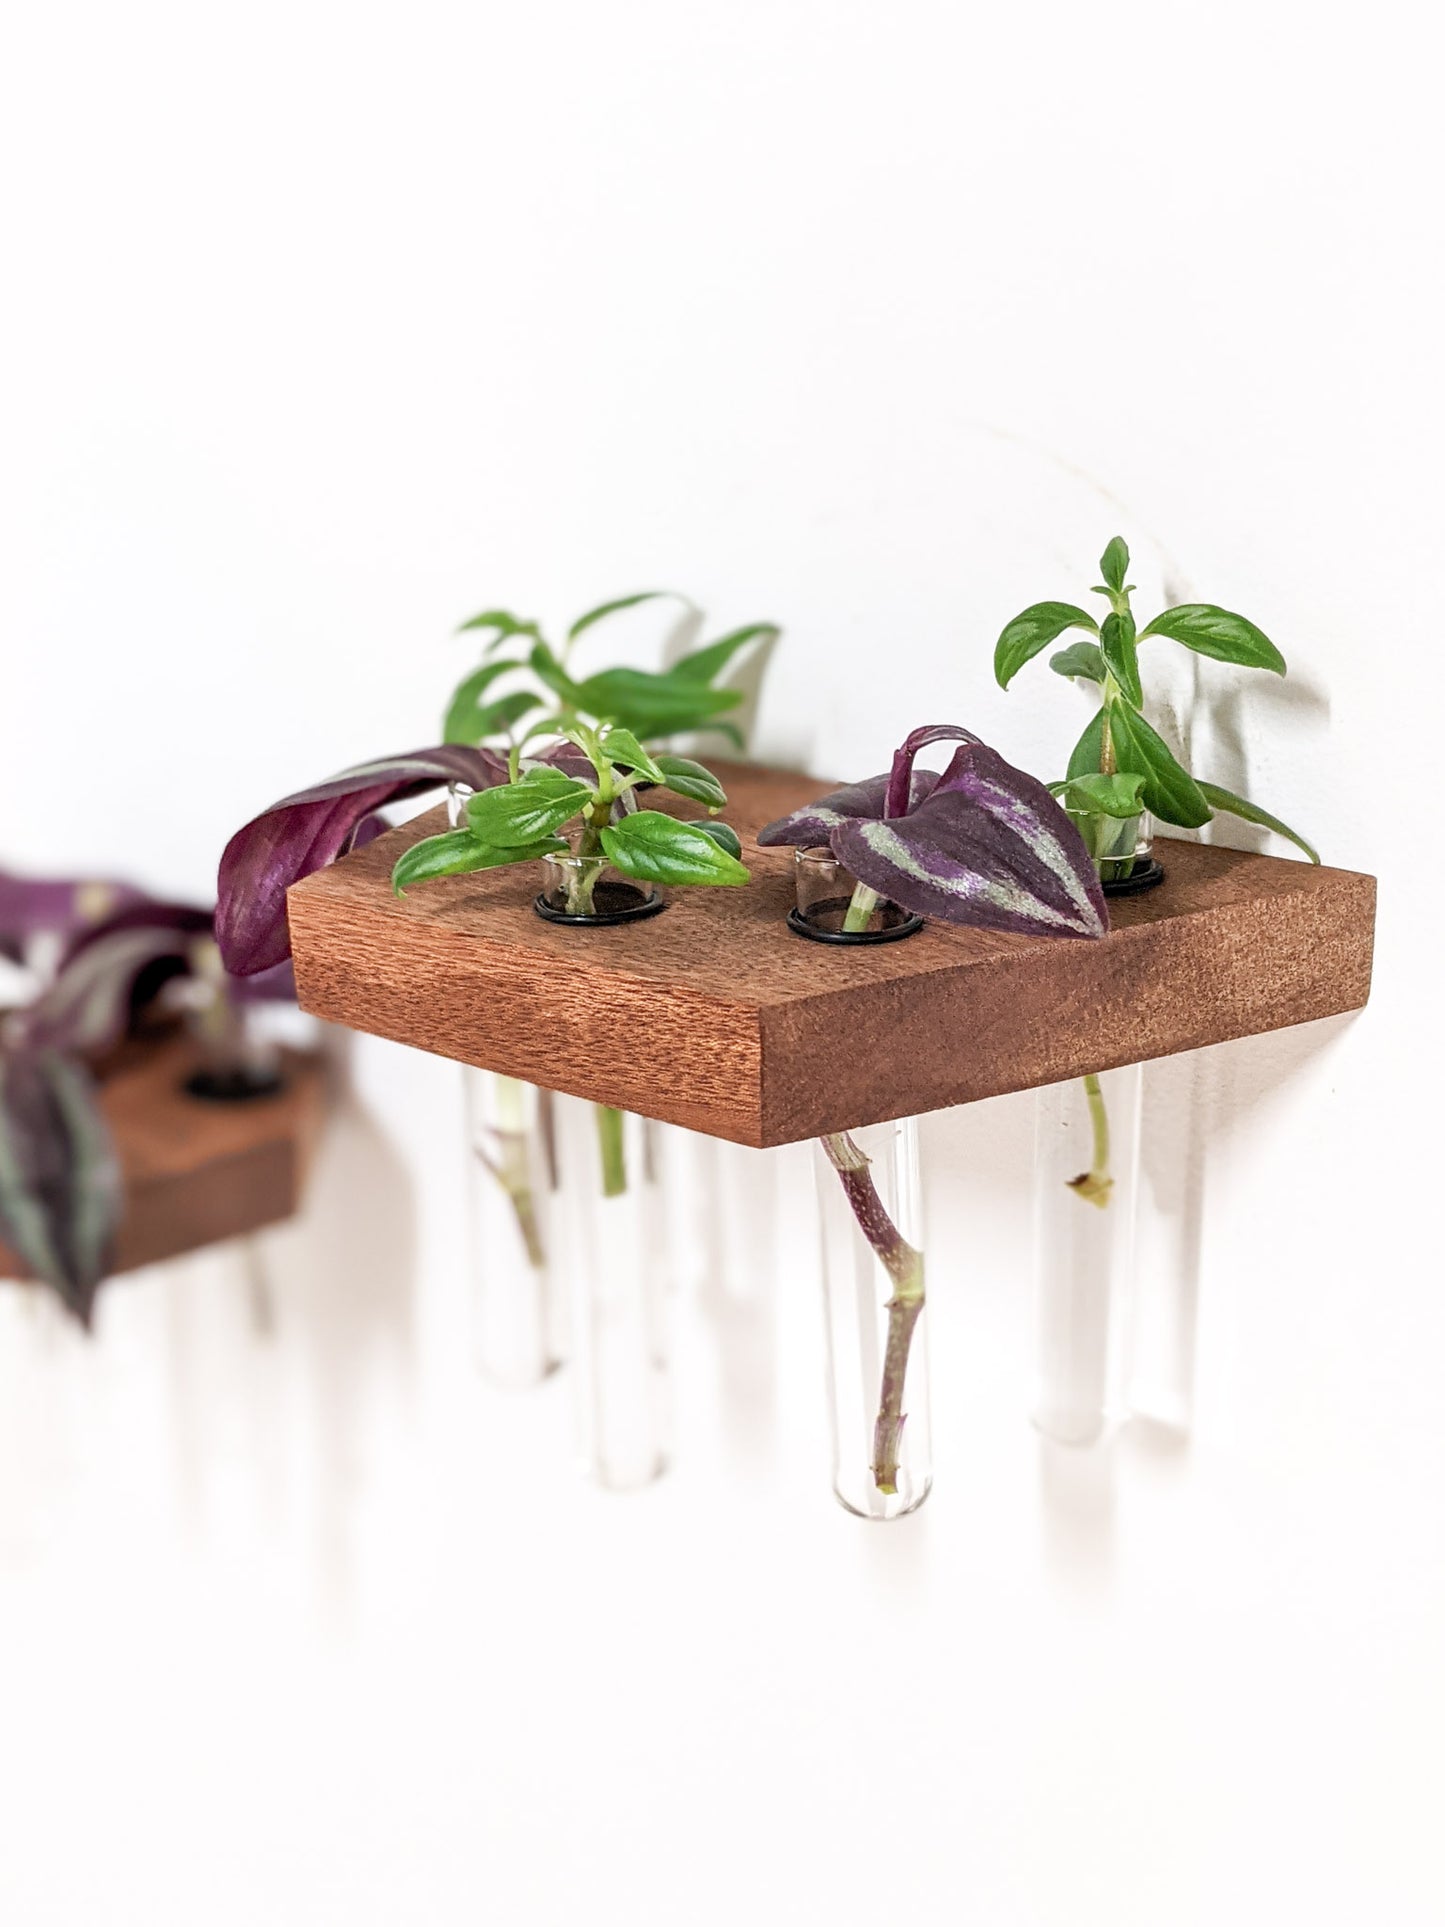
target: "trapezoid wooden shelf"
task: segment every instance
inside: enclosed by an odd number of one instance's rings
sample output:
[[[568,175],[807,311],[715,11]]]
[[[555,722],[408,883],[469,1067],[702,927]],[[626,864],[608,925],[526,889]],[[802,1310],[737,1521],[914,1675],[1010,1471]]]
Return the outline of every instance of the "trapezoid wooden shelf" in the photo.
[[[130,1057],[101,1085],[101,1105],[119,1150],[126,1202],[109,1275],[130,1271],[282,1221],[296,1212],[324,1113],[324,1069],[319,1058],[308,1053],[284,1052],[285,1084],[276,1094],[235,1103],[214,1103],[189,1097],[182,1085],[199,1063],[193,1045],[180,1037],[164,1040]],[[26,1275],[15,1254],[0,1242],[0,1278]]]
[[[793,897],[792,850],[758,850],[753,839],[764,824],[835,786],[815,778],[743,765],[717,765],[754,880],[750,888],[677,891],[660,917],[595,931],[547,924],[530,907],[539,883],[537,865],[442,880],[393,898],[388,873],[403,847],[447,827],[443,810],[426,813],[290,890],[289,919],[301,1007],[331,1021],[555,1089],[747,1144],[767,1146],[965,1102],[1358,1009],[1370,992],[1375,880],[1360,874],[1177,840],[1160,846],[1168,879],[1149,894],[1113,900],[1111,934],[1097,942],[997,936],[937,923],[896,944],[854,949],[808,943],[785,928]]]

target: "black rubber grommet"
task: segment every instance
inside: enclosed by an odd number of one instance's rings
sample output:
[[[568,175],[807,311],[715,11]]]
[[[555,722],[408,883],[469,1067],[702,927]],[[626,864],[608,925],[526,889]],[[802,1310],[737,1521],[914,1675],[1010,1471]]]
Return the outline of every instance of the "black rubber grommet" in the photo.
[[[625,888],[629,896],[636,896],[638,900],[616,904],[612,908],[588,914],[572,914],[554,908],[540,892],[534,900],[534,911],[544,920],[558,924],[582,927],[605,927],[645,919],[660,913],[668,906],[666,902],[654,889],[645,899],[627,887],[614,884],[601,883],[596,886],[594,899],[614,893],[621,894]]]
[[[907,917],[897,924],[880,930],[852,932],[822,930],[811,923],[796,906],[787,917],[788,928],[795,934],[819,943],[847,946],[871,945],[896,941],[909,937],[924,928],[926,919],[915,915]]]
[[[1134,895],[1156,887],[1165,880],[1165,871],[1157,860],[1150,858],[1125,877],[1102,882],[1103,893],[1107,897]]]
[[[230,1071],[196,1071],[184,1080],[183,1088],[188,1095],[206,1102],[225,1104],[247,1102],[276,1095],[284,1088],[287,1080],[282,1072],[237,1069]]]

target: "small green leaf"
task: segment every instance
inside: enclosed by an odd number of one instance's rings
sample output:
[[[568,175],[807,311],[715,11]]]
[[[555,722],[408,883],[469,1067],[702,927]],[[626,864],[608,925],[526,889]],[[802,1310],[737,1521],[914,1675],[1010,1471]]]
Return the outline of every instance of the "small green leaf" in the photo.
[[[509,611],[498,609],[482,612],[461,624],[455,633],[462,634],[470,631],[491,630],[495,632],[486,645],[485,653],[489,654],[512,636],[530,637],[540,641],[541,633],[536,622],[521,620]]]
[[[1123,590],[1130,561],[1129,550],[1122,537],[1115,536],[1109,542],[1100,560],[1100,569],[1106,584],[1117,593]]]
[[[458,830],[423,839],[402,854],[394,866],[391,880],[394,893],[399,896],[411,885],[441,877],[480,871],[566,850],[566,843],[555,837],[541,838],[528,845],[499,848],[487,844],[467,830]]]
[[[1066,773],[1069,780],[1099,772],[1102,749],[1102,738],[1104,711],[1102,707],[1085,728],[1071,754]]]
[[[1319,854],[1307,840],[1280,820],[1247,800],[1216,785],[1200,781],[1198,787],[1212,808],[1266,828],[1295,844],[1317,866],[1321,860]]]
[[[1085,641],[1078,641],[1068,646],[1050,658],[1049,667],[1056,673],[1067,678],[1084,678],[1102,684],[1106,674],[1104,662],[1099,645]]]
[[[1023,611],[1004,627],[996,644],[994,665],[996,680],[1005,689],[1019,669],[1068,628],[1081,627],[1097,633],[1098,625],[1085,610],[1066,603],[1049,601],[1033,605]]]
[[[1061,800],[1066,808],[1104,815],[1123,820],[1139,815],[1143,809],[1142,792],[1146,779],[1143,775],[1119,773],[1107,775],[1095,772],[1071,780],[1062,786]]]
[[[671,666],[670,674],[683,680],[710,684],[736,653],[754,641],[764,638],[774,641],[781,635],[781,629],[773,623],[757,623],[737,630],[712,643],[682,657]]]
[[[741,842],[735,831],[725,823],[710,821],[696,824],[696,828],[709,837],[734,858],[741,858]]]
[[[664,779],[662,770],[632,732],[618,725],[612,725],[603,732],[600,746],[605,756],[611,763],[639,773],[645,780],[660,784]]]
[[[1137,661],[1135,627],[1132,616],[1127,612],[1111,612],[1104,620],[1101,631],[1100,650],[1104,662],[1128,701],[1137,710],[1143,703],[1143,694]]]
[[[594,797],[591,786],[549,768],[544,775],[539,771],[528,771],[516,782],[475,792],[466,802],[470,833],[484,843],[500,848],[523,847],[554,834]]]
[[[1266,669],[1283,676],[1287,671],[1284,657],[1266,635],[1248,619],[1211,604],[1181,604],[1160,613],[1143,629],[1140,639],[1153,634],[1166,636],[1207,657],[1247,667]]]
[[[701,763],[691,759],[668,754],[660,754],[654,759],[662,774],[662,780],[666,787],[676,793],[703,803],[712,808],[722,807],[726,802],[726,795],[717,777]]]
[[[625,610],[650,600],[675,595],[670,591],[647,591],[609,601],[590,610],[576,620],[568,631],[568,641],[573,641],[587,629],[611,614]]]
[[[1117,761],[1126,770],[1144,772],[1143,799],[1148,809],[1163,820],[1184,827],[1198,827],[1209,821],[1212,813],[1199,787],[1140,713],[1122,702],[1115,702],[1109,709],[1110,729]]]
[[[689,825],[657,811],[640,811],[623,818],[600,833],[606,855],[618,870],[638,880],[674,885],[742,885],[750,879],[748,870],[708,832],[713,826]]]

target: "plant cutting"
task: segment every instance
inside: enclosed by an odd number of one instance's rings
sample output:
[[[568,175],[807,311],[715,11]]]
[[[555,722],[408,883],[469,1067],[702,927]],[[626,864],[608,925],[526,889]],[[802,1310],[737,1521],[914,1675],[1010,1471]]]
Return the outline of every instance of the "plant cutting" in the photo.
[[[1149,837],[1139,834],[1144,812],[1179,827],[1201,828],[1219,811],[1266,828],[1296,844],[1314,864],[1319,854],[1299,833],[1261,807],[1219,785],[1192,776],[1146,719],[1138,646],[1152,636],[1174,640],[1200,656],[1285,676],[1287,663],[1273,642],[1251,620],[1212,603],[1172,604],[1138,630],[1132,608],[1128,545],[1117,535],[1108,542],[1098,565],[1105,580],[1093,590],[1110,605],[1102,621],[1071,602],[1042,602],[1029,606],[1005,626],[995,646],[995,677],[1005,690],[1021,667],[1071,628],[1086,630],[1098,640],[1077,640],[1051,657],[1049,666],[1063,678],[1097,685],[1101,703],[1071,752],[1065,776],[1050,785],[1079,829],[1107,890],[1162,881],[1163,869],[1149,858]],[[1068,1180],[1081,1200],[1103,1210],[1111,1197],[1108,1115],[1099,1079],[1084,1079],[1093,1146],[1089,1168]]]
[[[457,633],[484,637],[483,661],[458,684],[447,706],[442,737],[447,744],[472,745],[517,741],[524,722],[528,733],[553,733],[576,722],[615,723],[646,744],[705,728],[722,732],[743,747],[741,734],[727,715],[743,703],[743,692],[717,681],[738,658],[751,650],[756,657],[770,650],[781,632],[774,623],[750,623],[681,656],[664,672],[619,665],[582,675],[576,671],[576,645],[606,619],[646,603],[672,601],[697,614],[688,600],[669,591],[644,591],[609,600],[576,618],[558,650],[546,640],[538,623],[501,608],[490,608],[464,621]]]
[[[749,881],[737,833],[720,821],[684,822],[657,810],[637,808],[636,791],[642,783],[703,803],[713,813],[725,805],[727,797],[716,777],[696,760],[650,752],[625,728],[607,723],[597,730],[577,722],[562,739],[585,759],[585,775],[551,762],[520,768],[520,745],[514,745],[509,760],[510,781],[473,794],[466,803],[467,826],[423,840],[402,854],[392,870],[392,889],[399,895],[416,883],[542,859],[545,883],[535,905],[550,920],[576,925],[612,924],[663,908],[654,885],[737,887]],[[622,1112],[600,1105],[596,1109],[604,1197],[626,1189]],[[609,869],[630,881],[614,884]]]
[[[1075,641],[1050,658],[1050,668],[1065,678],[1097,685],[1101,704],[1074,747],[1064,778],[1052,785],[1080,829],[1107,882],[1131,879],[1139,852],[1126,834],[1146,810],[1165,822],[1188,828],[1201,828],[1219,811],[1268,829],[1296,844],[1313,863],[1319,855],[1297,831],[1249,800],[1188,772],[1145,718],[1138,645],[1154,636],[1170,639],[1209,659],[1284,675],[1287,667],[1277,647],[1252,621],[1215,604],[1191,603],[1167,607],[1138,630],[1130,601],[1135,587],[1126,580],[1130,560],[1127,545],[1118,535],[1110,540],[1099,563],[1105,581],[1092,590],[1109,603],[1102,621],[1076,604],[1049,601],[1030,605],[1003,628],[994,651],[995,678],[1006,690],[1019,668],[1075,627],[1098,639]]]
[[[510,751],[507,781],[473,794],[466,803],[466,826],[420,841],[399,857],[391,877],[396,894],[421,881],[564,856],[558,901],[547,904],[572,921],[614,915],[616,909],[599,911],[598,894],[608,867],[643,884],[739,886],[749,880],[736,833],[720,822],[689,823],[636,804],[637,789],[644,783],[704,803],[712,813],[726,804],[725,792],[712,772],[691,759],[649,752],[628,729],[610,723],[595,729],[577,722],[562,734],[586,762],[541,762],[523,770],[520,744]]]
[[[684,597],[660,590],[615,597],[577,617],[556,649],[536,622],[502,608],[489,608],[462,624],[458,634],[485,640],[481,663],[458,684],[447,706],[442,730],[445,744],[493,748],[515,762],[538,739],[578,725],[612,723],[654,752],[677,735],[713,730],[745,749],[740,723],[780,633],[775,623],[749,623],[698,649],[685,646],[702,625],[702,612]],[[547,1268],[553,1234],[544,1223],[548,1195],[557,1189],[556,1127],[553,1094],[492,1073],[469,1071],[466,1079],[472,1144],[482,1169],[506,1196],[516,1223],[498,1226],[485,1192],[473,1192],[478,1234],[486,1245],[507,1245],[535,1288],[509,1296],[492,1286],[477,1297],[480,1356],[489,1375],[509,1383],[532,1380],[553,1368],[561,1339],[553,1302],[558,1295]],[[648,603],[684,611],[669,645],[680,651],[661,673],[621,664],[584,672],[578,658],[611,618]],[[597,880],[586,862],[569,873],[572,916],[592,914]],[[607,1171],[614,1182],[621,1158],[621,1124],[603,1119]],[[448,797],[453,829],[459,826],[469,791],[457,783]],[[602,898],[616,901],[627,893],[604,881]],[[550,913],[569,914],[565,896]],[[633,905],[633,915],[647,915],[647,905]]]
[[[175,993],[183,988],[203,1041],[229,1040],[231,1055],[206,1054],[191,1087],[197,1098],[234,1098],[276,1088],[274,1074],[257,1085],[255,1061],[245,1055],[233,1001],[292,995],[289,968],[263,974],[246,986],[225,981],[212,937],[212,912],[197,906],[156,901],[127,886],[109,886],[112,914],[92,917],[95,898],[69,884],[7,878],[0,894],[0,945],[11,951],[39,931],[60,943],[58,966],[29,1004],[0,1018],[0,1233],[33,1277],[55,1291],[70,1312],[88,1329],[98,1288],[108,1273],[124,1198],[116,1150],[97,1098],[97,1083],[116,1048],[179,1007]]]
[[[794,847],[800,899],[793,927],[814,936],[820,898],[810,874],[821,852],[834,869],[823,904],[823,933],[832,941],[865,943],[900,931],[896,918],[940,920],[1026,936],[1096,939],[1109,924],[1101,886],[1082,837],[1047,789],[964,728],[942,724],[915,729],[898,749],[888,772],[847,785],[764,828],[759,845]],[[925,1439],[911,1452],[919,1427],[907,1432],[910,1369],[926,1299],[923,1250],[894,1213],[916,1218],[916,1144],[911,1128],[890,1125],[820,1139],[826,1297],[834,1384],[835,1488],[846,1506],[869,1516],[893,1517],[920,1504],[928,1489]],[[840,1413],[861,1381],[871,1417],[867,1487],[860,1484]],[[915,767],[922,748],[944,740],[960,744],[941,774]],[[848,1296],[862,1279],[873,1301],[871,1314]],[[875,1165],[882,1159],[884,1184],[876,1182]],[[924,1372],[914,1379],[922,1396]]]
[[[1004,627],[995,646],[995,675],[1005,689],[1022,666],[1072,629],[1087,632],[1049,658],[1054,673],[1098,690],[1098,706],[1073,749],[1064,776],[1050,785],[1083,836],[1107,894],[1130,893],[1162,883],[1165,871],[1152,854],[1148,817],[1197,830],[1220,812],[1263,827],[1295,843],[1314,864],[1319,854],[1297,831],[1255,803],[1189,771],[1145,718],[1140,646],[1152,636],[1168,639],[1212,660],[1284,676],[1286,661],[1270,638],[1249,619],[1213,603],[1170,605],[1139,629],[1133,611],[1127,544],[1116,535],[1100,558],[1102,619],[1070,602],[1032,604]],[[1125,1317],[1120,1292],[1131,1282],[1142,1085],[1142,1067],[1135,1065],[1043,1090],[1038,1098],[1036,1232],[1041,1371],[1036,1416],[1041,1427],[1067,1443],[1092,1440],[1122,1398]]]

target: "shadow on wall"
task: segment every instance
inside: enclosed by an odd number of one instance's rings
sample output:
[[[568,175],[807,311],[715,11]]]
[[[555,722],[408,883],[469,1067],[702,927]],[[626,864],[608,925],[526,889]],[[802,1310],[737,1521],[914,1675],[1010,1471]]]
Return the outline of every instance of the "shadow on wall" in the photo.
[[[1235,1135],[1251,1111],[1269,1103],[1337,1042],[1351,1017],[1337,1017],[1152,1063],[1146,1067],[1141,1155],[1141,1197],[1128,1397],[1129,1422],[1090,1448],[1066,1448],[1043,1436],[1038,1439],[1038,1484],[1046,1557],[1057,1578],[1083,1591],[1105,1588],[1111,1579],[1120,1468],[1132,1459],[1167,1474],[1186,1469],[1195,1420],[1201,1284],[1204,1268],[1211,1162],[1218,1146]]]
[[[1200,1286],[1203,1269],[1211,1152],[1216,1143],[1235,1133],[1251,1110],[1271,1100],[1335,1043],[1353,1018],[1341,1016],[1164,1060],[1146,1068],[1141,1162],[1144,1197],[1153,1207],[1142,1212],[1137,1260],[1130,1400],[1134,1413],[1153,1423],[1139,1434],[1155,1438],[1155,1456],[1172,1454],[1193,1429]]]
[[[298,1472],[309,1516],[305,1538],[316,1550],[322,1591],[336,1608],[351,1594],[353,1506],[362,1495],[369,1438],[375,1437],[378,1407],[409,1413],[415,1389],[415,1305],[418,1238],[414,1187],[400,1154],[348,1088],[349,1036],[332,1032],[325,1045],[336,1095],[317,1153],[301,1215],[243,1245],[237,1255],[253,1340],[249,1363],[237,1369],[235,1351],[228,1352],[227,1374],[246,1388],[251,1436],[248,1447],[260,1474],[268,1513],[290,1510]],[[207,1375],[197,1357],[198,1325],[205,1312],[185,1290],[169,1294],[171,1396],[183,1497],[193,1518],[210,1511],[196,1479],[215,1455],[200,1448],[214,1441],[214,1425],[196,1407],[198,1386],[218,1381],[218,1360]],[[287,1408],[296,1416],[295,1436],[286,1437]]]

